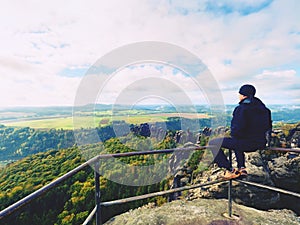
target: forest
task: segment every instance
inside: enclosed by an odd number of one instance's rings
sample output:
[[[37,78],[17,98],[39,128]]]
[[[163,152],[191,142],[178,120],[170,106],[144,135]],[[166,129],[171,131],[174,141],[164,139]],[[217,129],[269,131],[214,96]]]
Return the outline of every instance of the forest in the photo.
[[[54,129],[36,129],[28,127],[15,127],[0,125],[0,162],[5,163],[3,162],[14,161],[23,158],[29,155],[54,149],[63,149],[71,147],[75,144],[74,130]],[[106,126],[98,127],[96,129],[100,140],[104,142],[107,140],[116,136],[114,129],[120,130],[123,127],[130,127],[134,128],[135,125],[131,124],[127,124],[123,121],[114,121],[114,123]],[[166,130],[175,131],[180,130],[182,119],[173,116],[166,121]],[[185,119],[185,123],[194,126],[195,122],[196,121],[198,122],[200,127],[210,126],[210,119],[202,119],[199,123],[198,120]],[[80,129],[80,135],[84,136],[88,136],[90,129]],[[161,126],[159,122],[153,124],[157,127]]]
[[[0,171],[0,193],[1,209],[6,207],[74,168],[84,162],[81,152],[88,151],[90,155],[100,154],[103,148],[97,144],[92,144],[79,149],[76,145],[70,148],[58,150],[51,150],[28,156],[18,161],[8,165]],[[94,180],[93,169],[89,167],[71,178],[25,207],[21,210],[2,220],[2,224],[78,224],[82,223],[94,206]],[[121,198],[162,190],[169,189],[169,182],[170,176],[158,183],[144,186],[129,186],[120,184],[112,181],[101,176],[100,180],[101,194],[101,201],[111,200]],[[142,205],[148,202],[154,202],[159,205],[167,201],[167,197],[156,197],[156,198],[115,206],[108,207],[103,209],[103,219],[106,220],[117,214]],[[124,158],[122,162],[129,165],[148,165],[161,160],[167,159],[169,155],[161,155],[159,156],[140,156]],[[133,150],[126,146],[117,138],[111,138],[105,142],[105,150],[111,153],[132,151]],[[176,146],[175,139],[171,138],[171,133],[164,141],[155,147],[158,149],[172,148]],[[110,175],[119,174],[119,167],[111,167],[111,164],[107,165],[103,162],[100,167],[110,167]],[[132,139],[133,143],[146,137],[137,137]],[[197,162],[196,158],[201,156],[195,153],[193,162]],[[148,180],[148,174],[138,174]]]

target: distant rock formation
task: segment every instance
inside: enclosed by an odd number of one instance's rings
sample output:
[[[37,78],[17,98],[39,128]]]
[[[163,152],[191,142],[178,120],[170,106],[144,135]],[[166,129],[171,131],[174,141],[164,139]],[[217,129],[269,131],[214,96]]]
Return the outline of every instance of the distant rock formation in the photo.
[[[296,127],[290,130],[288,135],[287,138],[288,142],[289,142],[291,147],[294,148],[299,148],[300,146],[300,125],[299,123]]]
[[[271,134],[270,141],[271,146],[281,147],[294,148],[300,148],[300,124],[299,124],[294,128],[289,130],[288,135],[285,135],[283,131],[280,129],[273,129],[272,133]]]

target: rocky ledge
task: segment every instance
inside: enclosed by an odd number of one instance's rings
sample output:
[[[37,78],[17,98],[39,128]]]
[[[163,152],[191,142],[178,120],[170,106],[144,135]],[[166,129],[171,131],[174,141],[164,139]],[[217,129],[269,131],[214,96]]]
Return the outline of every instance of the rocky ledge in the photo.
[[[298,193],[299,193],[300,181],[300,156],[290,153],[285,154],[279,157],[269,154],[265,152],[255,152],[246,154],[246,165],[248,172],[247,182],[248,181],[269,186],[273,186]],[[300,215],[300,199],[295,197],[284,195],[277,192],[253,186],[247,185],[237,182],[233,182],[232,196],[234,201],[237,203],[263,210],[274,209],[280,209],[285,208],[290,209]],[[221,183],[204,188],[191,190],[190,193],[190,198],[194,199],[195,198],[227,198],[228,183]],[[218,178],[222,172],[219,168],[215,167],[198,175],[198,176],[194,181],[194,183],[204,183],[218,179]]]
[[[262,211],[245,206],[233,203],[233,214],[232,218],[228,218],[224,213],[226,214],[228,209],[228,201],[224,199],[217,200],[215,199],[196,199],[191,201],[183,200],[177,200],[170,203],[167,203],[159,207],[155,207],[151,205],[145,206],[125,213],[117,216],[105,223],[105,225],[185,225],[267,225],[277,225],[281,224],[298,225],[300,224],[300,218],[295,215],[292,211],[286,210],[278,210]]]

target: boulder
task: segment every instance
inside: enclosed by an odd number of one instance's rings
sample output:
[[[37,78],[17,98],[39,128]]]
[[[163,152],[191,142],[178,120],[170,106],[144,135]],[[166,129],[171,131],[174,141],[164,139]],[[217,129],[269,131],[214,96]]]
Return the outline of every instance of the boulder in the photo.
[[[288,153],[284,155],[274,159],[270,161],[268,161],[268,166],[270,173],[270,175],[276,186],[288,189],[298,189],[299,192],[300,182],[300,156],[294,153]],[[294,188],[297,187],[299,188]]]
[[[278,193],[274,192],[261,188],[256,187],[251,185],[247,185],[234,181],[232,183],[233,186],[232,191],[232,197],[235,202],[248,206],[254,207],[260,209],[268,209],[273,208],[277,205],[280,200],[280,196]],[[258,152],[254,152],[252,153],[246,153],[246,165],[248,173],[247,181],[249,181],[271,186],[274,186],[274,184],[266,168],[265,168],[263,160]],[[227,198],[228,194],[228,182],[224,182],[207,187],[191,190],[190,197],[193,198]],[[215,166],[209,170],[204,172],[195,179],[199,183],[204,183],[215,180],[219,179],[224,171],[219,168]],[[234,158],[232,162],[235,162]]]
[[[280,188],[298,193],[300,193],[300,158],[299,154],[295,153],[287,153],[276,158],[272,158],[271,160],[266,161],[271,178],[275,185]],[[281,194],[281,200],[278,205],[278,208],[287,208],[291,209],[295,212],[300,215],[300,199],[289,195]]]

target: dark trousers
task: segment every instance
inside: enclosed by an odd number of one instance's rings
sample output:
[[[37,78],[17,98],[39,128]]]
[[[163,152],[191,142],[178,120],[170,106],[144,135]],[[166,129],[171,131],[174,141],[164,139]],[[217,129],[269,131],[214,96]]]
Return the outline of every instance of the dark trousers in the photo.
[[[229,161],[221,148],[226,148],[234,151],[236,158],[237,162],[237,166],[238,168],[245,167],[245,153],[243,152],[252,152],[264,148],[266,143],[264,142],[256,142],[252,140],[245,140],[228,137],[223,137],[225,138],[217,138],[210,141],[209,140],[209,145],[212,152],[214,157],[214,162],[218,164],[218,166],[230,170],[231,168]]]

